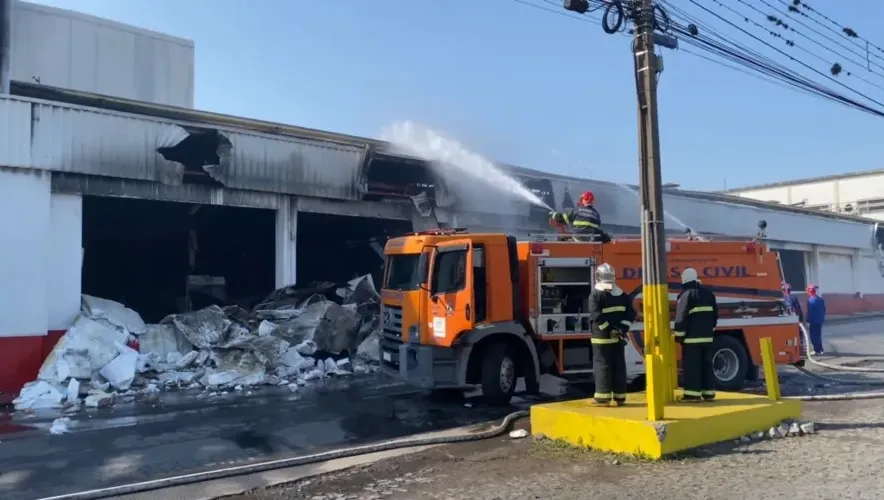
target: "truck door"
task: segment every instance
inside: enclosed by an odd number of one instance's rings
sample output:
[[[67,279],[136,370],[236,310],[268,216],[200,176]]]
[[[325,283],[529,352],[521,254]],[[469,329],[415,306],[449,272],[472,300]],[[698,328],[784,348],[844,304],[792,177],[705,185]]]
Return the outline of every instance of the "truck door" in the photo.
[[[450,340],[460,332],[472,328],[474,320],[473,264],[472,241],[465,239],[451,241],[437,245],[434,253],[430,283],[431,301],[430,308],[432,313],[429,326],[434,341]]]

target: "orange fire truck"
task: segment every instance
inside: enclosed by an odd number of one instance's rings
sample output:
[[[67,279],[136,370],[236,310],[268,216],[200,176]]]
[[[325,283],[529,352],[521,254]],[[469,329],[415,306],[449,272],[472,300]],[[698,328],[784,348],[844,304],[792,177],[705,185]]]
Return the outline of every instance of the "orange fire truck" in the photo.
[[[534,237],[524,242],[505,234],[471,234],[463,230],[447,229],[412,234],[388,240],[384,249],[387,259],[382,288],[381,367],[385,373],[427,390],[481,388],[484,396],[491,403],[508,403],[516,389],[517,380],[523,376],[527,392],[539,391],[539,377],[545,373],[566,377],[591,373],[592,366],[587,298],[593,285],[595,266],[607,262],[616,269],[620,288],[633,296],[639,316],[631,333],[627,352],[628,376],[634,381],[645,374],[643,350],[641,246],[637,237],[614,237],[611,242],[561,241],[560,235]],[[703,283],[717,295],[720,315],[715,341],[714,367],[719,388],[734,390],[755,377],[762,363],[759,338],[772,337],[777,363],[802,364],[797,316],[791,313],[782,300],[782,272],[778,255],[760,239],[713,241],[687,236],[667,240],[671,313],[679,290],[681,269],[696,268]]]

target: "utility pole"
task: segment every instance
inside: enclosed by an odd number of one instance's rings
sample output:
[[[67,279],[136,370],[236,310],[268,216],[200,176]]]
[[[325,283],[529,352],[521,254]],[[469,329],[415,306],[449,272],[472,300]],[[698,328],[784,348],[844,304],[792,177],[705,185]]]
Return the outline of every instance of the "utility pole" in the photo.
[[[662,420],[664,413],[664,405],[672,402],[674,389],[672,371],[674,364],[674,344],[669,331],[670,316],[667,277],[666,250],[661,173],[658,121],[657,90],[658,60],[654,50],[654,36],[655,24],[652,0],[634,0],[633,7],[634,36],[633,45],[637,89],[639,133],[639,160],[643,270],[643,312],[645,328],[645,342],[648,418],[652,421]]]
[[[13,0],[0,0],[0,95],[10,93],[10,73],[11,59],[12,22],[13,10]]]
[[[633,27],[633,52],[638,106],[640,201],[642,256],[642,309],[645,328],[645,362],[646,368],[648,420],[655,421],[663,419],[665,405],[673,402],[677,379],[675,356],[675,343],[670,333],[670,319],[668,286],[667,243],[665,235],[657,106],[657,78],[662,69],[662,60],[654,53],[655,44],[672,49],[677,48],[677,39],[667,35],[669,19],[665,12],[651,0],[563,0],[564,9],[581,14],[589,13],[591,4],[596,4],[594,10],[603,9],[603,30],[612,35],[631,20]]]

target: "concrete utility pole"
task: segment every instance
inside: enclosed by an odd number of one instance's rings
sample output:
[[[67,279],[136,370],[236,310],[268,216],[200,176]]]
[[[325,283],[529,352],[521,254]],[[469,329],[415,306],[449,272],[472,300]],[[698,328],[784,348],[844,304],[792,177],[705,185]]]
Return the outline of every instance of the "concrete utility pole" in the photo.
[[[640,198],[643,269],[642,308],[644,322],[648,419],[654,422],[663,418],[665,405],[673,401],[677,378],[675,356],[675,344],[669,329],[670,319],[667,277],[668,269],[666,261],[667,243],[665,236],[657,108],[657,78],[662,69],[662,61],[654,52],[655,44],[672,49],[677,48],[677,39],[663,34],[668,30],[669,16],[651,0],[563,0],[564,9],[581,14],[590,13],[590,3],[596,4],[593,10],[604,9],[603,30],[612,35],[621,29],[625,17],[627,22],[631,21],[634,28],[633,50],[636,88],[638,101]]]
[[[657,77],[659,65],[654,50],[654,32],[655,26],[652,0],[636,0],[633,5],[635,32],[633,43],[638,103],[639,141],[639,160],[643,270],[643,312],[645,327],[645,342],[648,419],[654,421],[662,419],[665,404],[672,401],[674,387],[672,377],[672,369],[674,365],[674,344],[669,331],[670,316],[667,279],[666,246],[663,205],[657,105]]]
[[[11,58],[12,24],[13,8],[13,0],[0,0],[0,94],[8,94],[10,91],[10,86],[11,72],[10,74]]]

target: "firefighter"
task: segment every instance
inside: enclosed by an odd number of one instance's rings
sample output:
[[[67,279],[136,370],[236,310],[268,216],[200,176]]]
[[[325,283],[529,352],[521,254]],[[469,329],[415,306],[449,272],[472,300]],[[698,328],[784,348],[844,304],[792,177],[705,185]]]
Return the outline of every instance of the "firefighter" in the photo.
[[[695,268],[686,268],[681,275],[682,291],[678,298],[673,331],[676,341],[682,344],[682,361],[684,376],[684,400],[703,400],[710,401],[715,398],[713,365],[712,361],[713,355],[714,330],[717,325],[718,317],[717,301],[713,293],[701,285]]]
[[[596,282],[590,295],[589,308],[592,335],[593,369],[595,385],[595,393],[593,397],[596,405],[608,405],[612,399],[618,406],[625,404],[626,397],[627,375],[625,357],[626,336],[629,331],[636,316],[630,296],[622,291],[615,283],[615,269],[606,263],[599,266],[596,271]]]
[[[582,236],[599,236],[602,242],[610,241],[610,237],[601,229],[601,219],[599,213],[594,207],[594,194],[590,191],[583,192],[579,198],[577,208],[566,209],[562,212],[551,212],[550,217],[553,222],[567,226],[572,233]]]

